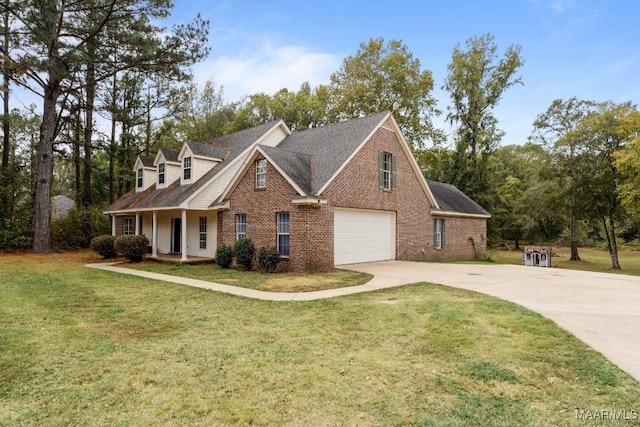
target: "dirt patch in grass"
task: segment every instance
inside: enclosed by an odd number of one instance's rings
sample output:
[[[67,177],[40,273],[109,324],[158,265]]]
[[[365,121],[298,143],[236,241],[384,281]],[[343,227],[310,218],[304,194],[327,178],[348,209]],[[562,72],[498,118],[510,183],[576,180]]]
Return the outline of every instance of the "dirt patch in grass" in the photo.
[[[348,286],[353,286],[365,283],[371,279],[366,275],[361,275],[354,272],[341,270],[336,270],[330,273],[309,275],[288,275],[269,278],[262,284],[257,287],[258,290],[273,292],[305,292],[325,290]]]

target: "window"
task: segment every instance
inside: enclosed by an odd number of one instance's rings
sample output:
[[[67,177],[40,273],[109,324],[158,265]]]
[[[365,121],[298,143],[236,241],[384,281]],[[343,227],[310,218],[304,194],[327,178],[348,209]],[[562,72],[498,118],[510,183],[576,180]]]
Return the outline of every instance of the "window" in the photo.
[[[191,178],[191,168],[192,158],[190,157],[185,157],[183,160],[183,179],[186,180],[190,180]]]
[[[143,169],[141,168],[140,167],[137,171],[137,188],[142,188],[143,186]]]
[[[132,235],[134,231],[133,226],[133,218],[124,218],[123,221],[123,235]]]
[[[289,243],[290,239],[289,232],[290,225],[289,218],[289,212],[277,212],[277,241],[278,251],[281,257],[288,257],[290,252],[290,247]]]
[[[445,247],[445,219],[437,218],[439,219],[434,219],[434,249],[441,249]]]
[[[236,240],[242,240],[246,238],[247,237],[246,232],[246,214],[237,214],[236,217]]]
[[[266,159],[261,159],[256,162],[256,188],[265,188],[266,186],[267,163]]]
[[[165,163],[160,163],[158,166],[158,183],[160,184],[164,184],[165,182]]]
[[[385,152],[379,152],[379,188],[386,190],[396,190],[396,157],[392,154]]]
[[[206,249],[207,247],[207,217],[199,217],[199,245],[200,249]]]

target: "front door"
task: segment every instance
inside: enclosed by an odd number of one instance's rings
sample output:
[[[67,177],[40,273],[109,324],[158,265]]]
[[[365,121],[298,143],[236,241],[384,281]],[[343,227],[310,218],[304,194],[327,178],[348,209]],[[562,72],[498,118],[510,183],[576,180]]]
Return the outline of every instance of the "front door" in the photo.
[[[181,253],[181,228],[182,230],[181,222],[181,218],[172,218],[171,247],[171,252],[176,253]]]

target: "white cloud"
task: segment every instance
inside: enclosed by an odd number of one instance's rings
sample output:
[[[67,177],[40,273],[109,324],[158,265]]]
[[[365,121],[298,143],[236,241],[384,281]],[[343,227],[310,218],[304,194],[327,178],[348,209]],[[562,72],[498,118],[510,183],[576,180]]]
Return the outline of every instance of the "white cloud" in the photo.
[[[553,11],[558,14],[561,14],[567,10],[573,8],[575,5],[575,0],[530,0],[530,3],[536,8],[542,8],[554,10]]]
[[[328,83],[330,74],[337,70],[342,59],[333,54],[318,52],[313,52],[303,46],[286,46],[272,47],[270,43],[264,41],[261,46],[254,51],[248,53],[244,50],[235,56],[225,55],[211,58],[194,68],[197,82],[201,84],[212,77],[216,86],[223,86],[225,100],[229,102],[239,101],[242,96],[261,92],[272,94],[283,88],[297,91],[303,82],[308,81],[312,87]]]

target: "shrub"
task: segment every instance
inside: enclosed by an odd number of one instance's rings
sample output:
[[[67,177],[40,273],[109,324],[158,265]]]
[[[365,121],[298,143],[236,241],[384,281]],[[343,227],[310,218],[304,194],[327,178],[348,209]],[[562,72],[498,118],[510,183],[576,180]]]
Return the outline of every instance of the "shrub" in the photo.
[[[216,251],[215,258],[217,264],[222,268],[230,268],[234,256],[233,247],[222,242],[218,247]]]
[[[103,214],[100,208],[96,206],[86,209],[79,209],[75,208],[71,209],[65,217],[51,221],[51,234],[53,247],[59,249],[77,249],[90,247],[92,238],[109,233],[111,229],[109,216]]]
[[[271,246],[272,247],[262,247],[258,252],[257,258],[259,266],[268,273],[274,272],[280,262],[280,255],[278,251],[275,247]]]
[[[142,235],[125,235],[117,238],[114,243],[116,251],[132,262],[141,262],[147,251],[149,241],[147,237]]]
[[[92,239],[90,243],[91,249],[95,251],[105,259],[115,258],[117,254],[115,247],[115,242],[116,238],[111,235],[102,235]]]
[[[253,261],[255,254],[255,246],[250,238],[244,238],[246,239],[236,240],[234,247],[234,251],[236,259],[237,264],[246,270],[250,271],[252,267]]]

